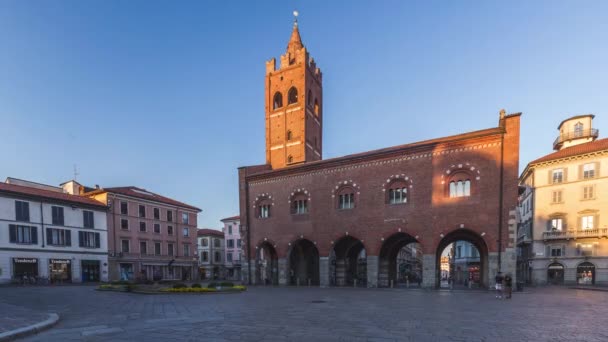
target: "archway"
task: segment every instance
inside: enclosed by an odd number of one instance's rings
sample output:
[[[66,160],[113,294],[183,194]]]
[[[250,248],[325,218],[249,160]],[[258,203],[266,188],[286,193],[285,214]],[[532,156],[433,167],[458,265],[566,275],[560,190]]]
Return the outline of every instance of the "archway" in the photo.
[[[289,285],[319,285],[319,253],[315,245],[311,241],[304,239],[300,239],[292,244],[289,254]]]
[[[595,285],[595,265],[589,262],[583,262],[577,266],[577,284],[582,285]]]
[[[256,255],[256,284],[267,285],[278,285],[278,258],[277,253],[274,247],[268,242],[264,242],[258,247]]]
[[[564,282],[564,267],[562,264],[558,263],[553,263],[547,266],[547,280],[548,284],[557,285],[562,285]]]
[[[367,284],[367,257],[364,245],[360,240],[350,236],[345,236],[336,242],[330,256],[330,272],[332,272],[330,276],[330,284],[333,286],[353,286],[353,285],[365,287]]]
[[[420,245],[415,238],[408,234],[404,233],[396,233],[385,240],[382,246],[379,257],[378,284],[379,287],[402,286],[408,287],[415,286],[421,286],[422,280],[422,250]]]
[[[436,254],[436,287],[440,288],[442,284],[450,287],[459,286],[466,288],[486,288],[489,286],[488,253],[488,248],[483,238],[476,233],[466,229],[458,229],[444,236],[437,247]]]

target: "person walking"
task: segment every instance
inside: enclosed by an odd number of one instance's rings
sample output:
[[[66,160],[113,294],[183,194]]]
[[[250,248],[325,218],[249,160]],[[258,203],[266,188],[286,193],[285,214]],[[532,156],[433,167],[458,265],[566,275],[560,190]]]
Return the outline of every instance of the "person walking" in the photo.
[[[503,282],[504,278],[502,274],[502,272],[498,272],[495,278],[496,298],[501,299],[502,299],[503,295]]]
[[[512,278],[508,273],[504,278],[504,286],[505,298],[507,299],[511,299],[512,293]]]

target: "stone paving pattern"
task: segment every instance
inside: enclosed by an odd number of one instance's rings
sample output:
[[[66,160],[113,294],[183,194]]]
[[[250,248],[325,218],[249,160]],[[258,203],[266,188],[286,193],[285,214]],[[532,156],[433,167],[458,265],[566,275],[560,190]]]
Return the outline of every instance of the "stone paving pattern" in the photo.
[[[48,315],[47,313],[28,309],[23,307],[4,303],[3,299],[8,295],[11,290],[8,288],[0,288],[0,333],[4,333],[13,330],[29,326],[38,323],[47,319]]]
[[[608,304],[608,293],[560,288],[534,288],[531,293],[515,294],[511,301],[498,301],[492,293],[460,291],[453,292],[397,289],[310,288],[252,288],[241,294],[199,295],[144,295],[95,291],[91,286],[48,288],[13,288],[0,290],[0,302],[24,305],[32,309],[59,313],[61,317],[59,324],[50,330],[24,339],[28,341],[301,341],[506,341],[608,341]]]

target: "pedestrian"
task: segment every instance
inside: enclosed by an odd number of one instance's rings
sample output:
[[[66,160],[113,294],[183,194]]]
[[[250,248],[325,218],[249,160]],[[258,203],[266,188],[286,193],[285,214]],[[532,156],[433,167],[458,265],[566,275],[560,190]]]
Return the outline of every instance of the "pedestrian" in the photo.
[[[453,290],[453,281],[454,281],[452,276],[451,274],[448,278],[448,282],[450,290]]]
[[[507,299],[511,299],[512,293],[512,277],[508,273],[504,278],[504,286],[505,298]]]
[[[500,272],[498,272],[495,278],[496,298],[501,299],[502,299],[503,294],[503,290],[502,285],[504,279],[502,273]]]

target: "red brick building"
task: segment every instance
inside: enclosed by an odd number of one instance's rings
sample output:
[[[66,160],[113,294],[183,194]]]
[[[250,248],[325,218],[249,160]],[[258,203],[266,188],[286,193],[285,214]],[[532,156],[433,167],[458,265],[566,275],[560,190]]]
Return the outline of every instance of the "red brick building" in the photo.
[[[501,111],[497,127],[330,159],[322,160],[322,75],[303,45],[296,23],[286,51],[277,70],[274,59],[266,63],[266,164],[239,168],[240,211],[245,252],[248,262],[243,265],[244,280],[251,283],[333,285],[347,284],[348,272],[363,256],[366,268],[366,283],[368,287],[387,286],[395,279],[397,254],[402,247],[410,243],[418,242],[423,253],[422,285],[426,287],[439,286],[440,254],[452,241],[463,240],[473,243],[480,253],[482,286],[490,286],[497,271],[515,273],[514,237],[515,229],[514,210],[517,205],[520,113],[508,115]]]

